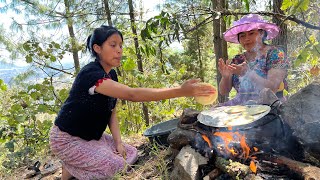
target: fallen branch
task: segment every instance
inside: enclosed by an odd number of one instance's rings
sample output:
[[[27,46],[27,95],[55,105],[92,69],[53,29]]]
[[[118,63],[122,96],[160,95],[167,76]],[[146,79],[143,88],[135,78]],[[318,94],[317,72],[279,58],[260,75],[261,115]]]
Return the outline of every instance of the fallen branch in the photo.
[[[269,160],[276,163],[279,165],[283,165],[285,166],[302,177],[303,179],[307,180],[318,179],[320,176],[320,168],[311,165],[306,163],[304,163],[287,158],[283,156],[274,156]]]
[[[215,166],[225,173],[232,177],[234,179],[242,179],[246,177],[254,178],[252,177],[254,176],[255,178],[253,179],[258,179],[259,177],[253,174],[249,166],[243,164],[238,162],[234,162],[231,160],[227,160],[223,158],[219,157],[217,157],[215,162]]]

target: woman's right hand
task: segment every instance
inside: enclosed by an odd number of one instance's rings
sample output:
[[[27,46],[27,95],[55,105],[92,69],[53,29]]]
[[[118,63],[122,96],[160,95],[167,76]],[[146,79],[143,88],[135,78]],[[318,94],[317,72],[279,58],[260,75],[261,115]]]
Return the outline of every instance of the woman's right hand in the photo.
[[[230,69],[229,67],[228,69],[228,65],[230,62],[230,60],[227,60],[225,64],[224,60],[221,58],[220,57],[218,64],[218,69],[222,77],[227,78],[231,76],[232,74],[231,70]]]
[[[216,93],[216,89],[211,85],[200,83],[199,84],[200,80],[198,79],[190,79],[192,80],[188,80],[183,83],[180,88],[182,88],[181,89],[183,96],[188,96],[186,97],[193,96],[208,96],[214,94],[212,93]]]

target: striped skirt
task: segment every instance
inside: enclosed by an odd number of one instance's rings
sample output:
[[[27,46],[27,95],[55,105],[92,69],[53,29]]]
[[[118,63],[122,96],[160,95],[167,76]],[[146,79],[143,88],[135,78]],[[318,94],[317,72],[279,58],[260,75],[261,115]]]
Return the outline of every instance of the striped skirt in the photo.
[[[53,126],[50,133],[50,144],[52,152],[59,158],[66,169],[70,174],[78,179],[82,180],[91,179],[105,179],[112,178],[116,173],[121,171],[125,169],[130,165],[136,162],[138,156],[137,153],[137,149],[127,144],[124,144],[126,151],[127,156],[126,159],[115,153],[116,151],[115,145],[113,139],[111,135],[103,134],[99,141],[95,140],[87,141],[82,139],[78,137],[72,136],[67,133],[60,130],[57,126]]]

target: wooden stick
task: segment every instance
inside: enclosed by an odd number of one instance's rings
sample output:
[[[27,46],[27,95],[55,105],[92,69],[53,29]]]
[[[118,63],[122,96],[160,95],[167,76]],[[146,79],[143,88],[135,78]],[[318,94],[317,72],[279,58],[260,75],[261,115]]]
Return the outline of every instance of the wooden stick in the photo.
[[[293,160],[283,156],[275,156],[269,160],[276,163],[279,165],[284,165],[302,177],[303,179],[308,180],[314,180],[319,179],[320,175],[320,168],[311,165],[307,163],[303,163],[298,161]]]

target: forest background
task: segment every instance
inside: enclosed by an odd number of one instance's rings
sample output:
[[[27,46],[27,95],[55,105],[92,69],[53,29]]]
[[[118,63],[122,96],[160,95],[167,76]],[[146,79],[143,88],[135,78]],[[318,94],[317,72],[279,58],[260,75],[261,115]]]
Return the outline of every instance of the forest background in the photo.
[[[0,75],[0,154],[1,172],[7,172],[24,165],[44,153],[48,151],[48,133],[53,123],[55,117],[67,96],[75,76],[84,65],[92,60],[85,50],[86,39],[93,29],[103,24],[115,26],[124,34],[124,49],[121,67],[116,69],[119,76],[119,81],[132,87],[170,87],[175,86],[190,78],[198,78],[216,86],[221,77],[217,69],[217,61],[221,56],[225,59],[230,58],[244,50],[238,45],[230,44],[221,39],[222,33],[244,14],[257,13],[281,26],[281,35],[276,39],[267,43],[283,46],[286,50],[291,63],[288,77],[290,90],[284,93],[289,97],[303,87],[309,84],[319,73],[320,41],[320,15],[319,0],[172,0],[154,1],[158,14],[151,17],[144,8],[144,0],[103,0],[99,1],[77,0],[0,0],[0,17],[13,13],[21,18],[12,18],[10,24],[2,21],[0,27],[0,61],[2,66],[13,67],[15,62],[23,60],[29,66],[24,66],[22,71],[9,81],[5,81],[5,74]],[[156,123],[179,117],[185,108],[190,108],[201,110],[209,108],[196,103],[192,98],[178,98],[156,102],[137,103],[121,100],[118,104],[118,116],[122,135],[141,134],[147,128]],[[220,103],[234,96],[233,90],[228,96],[219,96]]]

